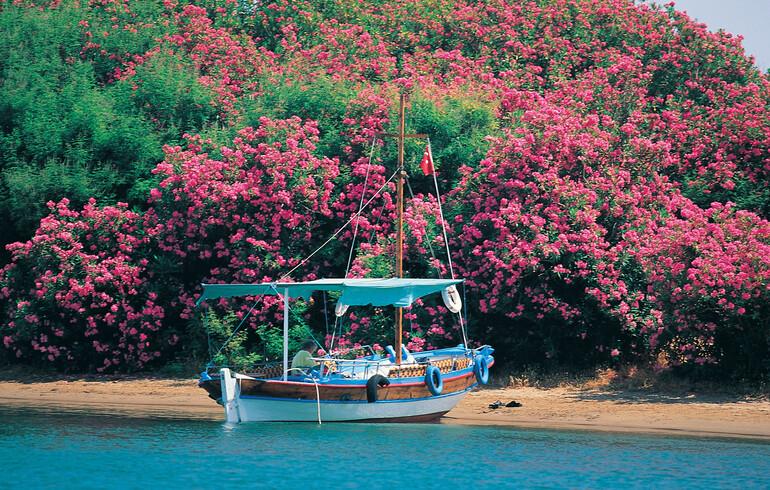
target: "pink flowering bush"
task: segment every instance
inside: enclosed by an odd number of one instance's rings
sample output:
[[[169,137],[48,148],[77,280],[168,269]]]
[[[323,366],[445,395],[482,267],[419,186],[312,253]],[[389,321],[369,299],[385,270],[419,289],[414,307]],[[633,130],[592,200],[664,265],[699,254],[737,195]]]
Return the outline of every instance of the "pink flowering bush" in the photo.
[[[247,127],[240,131],[230,147],[212,148],[210,143],[191,136],[187,148],[166,147],[166,159],[153,171],[163,180],[150,194],[151,209],[146,213],[146,233],[157,242],[157,247],[168,263],[170,278],[177,287],[183,318],[190,318],[199,282],[256,282],[277,280],[317,246],[311,238],[332,231],[328,219],[332,213],[329,203],[338,169],[335,160],[313,155],[319,132],[315,124],[295,118],[280,121],[263,118],[258,128]],[[293,278],[314,277],[319,266],[315,263],[299,270]],[[254,317],[264,321],[265,316],[261,313]],[[271,305],[274,301],[268,300],[262,305]]]
[[[720,361],[734,366],[739,355],[758,360],[765,349],[769,300],[768,281],[770,265],[770,223],[749,212],[735,209],[734,205],[715,203],[705,210],[685,200],[676,214],[659,224],[649,223],[644,233],[628,233],[627,238],[648,280],[646,299],[658,313],[656,321],[644,324],[650,348],[666,354],[660,360],[671,365],[716,363]]]
[[[252,3],[229,0],[134,2],[103,0],[86,3],[16,1],[4,25],[25,8],[43,19],[52,11],[62,26],[76,13],[62,66],[90,66],[99,92],[121,101],[116,107],[146,122],[164,156],[141,160],[125,183],[111,186],[116,198],[131,197],[132,207],[88,204],[78,211],[60,200],[32,237],[9,246],[10,260],[0,278],[4,358],[67,369],[130,370],[184,356],[204,358],[206,333],[193,306],[201,283],[274,281],[297,265],[292,281],[345,274],[353,225],[305,264],[300,262],[357,211],[360,201],[374,198],[367,212],[356,220],[358,246],[349,274],[357,277],[393,274],[395,185],[386,182],[395,168],[395,144],[372,141],[396,130],[398,92],[410,92],[406,131],[430,134],[457,273],[468,280],[465,286],[472,341],[494,343],[500,358],[515,364],[558,363],[575,366],[637,362],[684,371],[717,369],[732,376],[766,376],[770,369],[770,328],[768,324],[770,173],[770,82],[744,54],[739,38],[709,31],[669,5],[658,7],[625,0],[487,1],[322,2],[280,0]],[[421,175],[418,164],[425,142],[409,140],[406,165],[415,196],[407,192],[405,268],[410,276],[447,277],[449,272],[431,178]],[[459,326],[437,298],[426,298],[405,312],[405,342],[415,351],[459,343]],[[334,342],[346,349],[365,343],[392,344],[392,310],[355,307],[342,320]],[[280,309],[270,297],[256,307],[238,351],[275,352]],[[331,339],[328,323],[335,298],[319,296],[292,315],[305,331]],[[212,301],[215,316],[239,322],[255,300]],[[23,148],[10,129],[0,140],[5,149]],[[26,139],[45,159],[55,154],[36,138]],[[113,150],[92,150],[101,163],[118,161]],[[76,130],[65,153],[75,155]]]
[[[66,370],[112,370],[140,369],[157,361],[175,346],[179,338],[166,322],[166,306],[159,299],[153,275],[147,268],[150,239],[144,231],[141,216],[127,209],[124,204],[99,208],[93,200],[80,211],[71,210],[66,199],[58,203],[49,203],[51,214],[42,221],[35,235],[30,241],[9,246],[14,261],[4,268],[0,286],[4,323],[0,332],[7,355],[41,365],[49,364]]]
[[[752,212],[740,211],[740,217],[714,203],[707,215],[680,193],[680,188],[660,173],[681,161],[670,145],[642,135],[627,122],[620,126],[615,118],[585,110],[598,84],[603,90],[602,107],[606,112],[629,107],[629,99],[645,77],[637,76],[633,60],[627,68],[610,79],[602,68],[584,78],[583,83],[555,90],[544,97],[532,92],[511,91],[505,96],[501,109],[513,128],[494,145],[479,169],[465,168],[465,177],[453,195],[460,204],[454,227],[462,231],[455,243],[464,273],[478,300],[479,313],[496,318],[487,331],[494,336],[499,321],[514,327],[517,334],[510,337],[515,347],[536,357],[559,358],[573,365],[612,352],[612,357],[650,355],[664,365],[717,363],[727,350],[746,352],[750,341],[736,349],[737,338],[763,339],[769,326],[763,321],[748,327],[739,318],[749,310],[736,299],[756,299],[747,307],[761,318],[770,271],[767,262],[759,258],[770,243],[764,231],[768,223]],[[718,270],[723,279],[689,283],[701,275],[701,266],[712,275]],[[707,223],[712,215],[723,217],[726,230],[708,231],[721,225]],[[766,342],[760,341],[753,352],[766,352]],[[683,289],[696,295],[688,302],[681,295]],[[676,233],[683,225],[680,215],[692,230]],[[638,104],[642,104],[645,93],[637,90]],[[546,330],[536,326],[546,322],[554,327]]]

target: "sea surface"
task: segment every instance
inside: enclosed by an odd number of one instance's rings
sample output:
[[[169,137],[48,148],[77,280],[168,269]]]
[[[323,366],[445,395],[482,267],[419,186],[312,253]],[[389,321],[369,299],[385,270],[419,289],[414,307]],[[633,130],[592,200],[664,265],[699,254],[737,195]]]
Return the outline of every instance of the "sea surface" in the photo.
[[[110,416],[79,412],[48,411],[0,407],[0,460],[2,464],[0,488],[188,489],[207,488],[352,488],[392,490],[420,489],[579,488],[770,488],[770,443],[742,440],[599,433],[586,431],[528,430],[504,427],[479,427],[433,424],[244,424],[232,427],[218,421]]]

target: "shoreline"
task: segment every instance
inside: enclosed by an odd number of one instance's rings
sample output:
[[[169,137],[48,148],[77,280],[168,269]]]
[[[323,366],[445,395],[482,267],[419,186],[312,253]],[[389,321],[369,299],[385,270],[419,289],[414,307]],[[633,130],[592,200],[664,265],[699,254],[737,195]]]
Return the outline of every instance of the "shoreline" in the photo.
[[[606,387],[590,388],[575,386],[549,388],[519,387],[477,389],[467,395],[460,404],[438,421],[443,424],[504,426],[530,429],[585,430],[606,432],[748,439],[770,442],[770,400],[728,395],[667,394],[649,390],[617,390]],[[136,377],[34,378],[24,382],[14,375],[14,379],[0,379],[0,407],[52,410],[79,411],[118,416],[208,420],[223,420],[222,408],[209,398],[193,379],[141,378]],[[516,399],[522,407],[490,409],[489,405],[498,400],[505,403]]]

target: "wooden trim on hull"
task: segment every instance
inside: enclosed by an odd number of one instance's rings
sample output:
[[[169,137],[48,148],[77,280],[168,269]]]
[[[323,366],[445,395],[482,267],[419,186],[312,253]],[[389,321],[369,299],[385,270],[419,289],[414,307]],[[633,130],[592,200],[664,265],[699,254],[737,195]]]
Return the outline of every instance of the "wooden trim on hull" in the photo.
[[[316,385],[306,382],[285,382],[277,380],[239,379],[240,395],[251,397],[265,397],[278,399],[301,400],[316,400]],[[433,396],[422,378],[416,378],[413,383],[392,383],[388,386],[377,388],[377,401],[385,401],[419,399],[428,398]],[[321,401],[344,402],[358,402],[367,400],[367,389],[364,383],[353,385],[318,384],[318,388]],[[449,375],[445,378],[442,393],[447,394],[467,390],[476,384],[475,375],[471,370],[461,374]],[[204,381],[198,384],[209,393],[209,397],[215,400],[221,399],[221,386],[219,377]]]

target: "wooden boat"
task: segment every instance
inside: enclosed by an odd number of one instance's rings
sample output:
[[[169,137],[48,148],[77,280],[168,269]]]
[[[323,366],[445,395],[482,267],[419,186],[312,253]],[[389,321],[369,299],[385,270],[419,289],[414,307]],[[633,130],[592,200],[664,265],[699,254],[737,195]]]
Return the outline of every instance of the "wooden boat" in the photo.
[[[437,292],[462,281],[445,279],[332,279],[295,283],[204,285],[202,300],[245,295],[280,294],[284,302],[284,363],[265,365],[250,373],[234,373],[227,367],[212,375],[204,371],[199,384],[213,398],[224,405],[227,422],[263,421],[425,421],[435,419],[452,409],[466,393],[479,383],[486,384],[494,359],[490,345],[472,349],[462,345],[452,348],[414,353],[399,345],[401,357],[388,345],[388,355],[372,354],[363,358],[350,360],[330,357],[313,358],[319,364],[317,369],[307,371],[291,368],[288,364],[288,303],[290,298],[308,295],[314,291],[338,291],[342,293],[339,301],[351,306],[371,304],[375,306],[400,305],[407,306],[420,297]]]
[[[449,311],[459,314],[461,302],[456,287],[462,279],[403,278],[403,150],[405,138],[427,135],[406,135],[404,129],[404,98],[402,94],[400,108],[398,168],[396,174],[398,223],[397,228],[396,263],[397,277],[381,279],[332,278],[305,282],[281,282],[254,284],[204,284],[198,304],[211,299],[250,296],[273,295],[281,297],[284,305],[283,362],[257,366],[252,372],[237,373],[226,367],[213,371],[208,369],[202,373],[199,384],[215,400],[223,405],[226,419],[230,423],[253,421],[363,421],[389,422],[428,421],[437,419],[450,410],[476,385],[488,383],[489,369],[494,363],[493,348],[487,345],[475,348],[468,347],[462,317],[460,321],[464,342],[456,347],[422,352],[411,353],[402,344],[403,307],[410,307],[417,298],[441,292]],[[337,312],[341,316],[348,307],[367,305],[395,307],[395,347],[387,346],[385,355],[374,353],[356,360],[330,356],[315,358],[318,367],[310,370],[289,367],[288,339],[289,301],[293,298],[309,298],[316,291],[334,291],[340,293]]]

